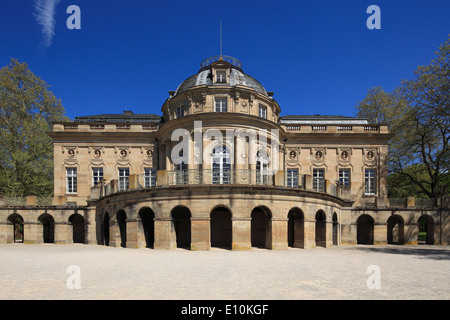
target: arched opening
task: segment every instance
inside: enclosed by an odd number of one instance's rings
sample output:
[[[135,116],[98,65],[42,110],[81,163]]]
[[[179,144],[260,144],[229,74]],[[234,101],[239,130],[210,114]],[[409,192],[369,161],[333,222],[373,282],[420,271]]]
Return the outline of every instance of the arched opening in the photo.
[[[217,207],[211,212],[210,217],[211,247],[218,247],[230,249],[232,245],[232,215],[230,211],[226,208],[222,207]]]
[[[13,228],[13,242],[16,243],[23,243],[24,241],[24,220],[22,216],[18,214],[13,214],[9,216],[8,221],[12,224]]]
[[[173,221],[173,225],[175,230],[177,247],[180,248],[190,248],[191,242],[191,220],[190,222],[191,215],[190,211],[187,207],[181,206],[177,206],[172,210],[171,214]]]
[[[47,214],[43,214],[37,219],[42,223],[43,229],[43,242],[46,243],[54,243],[54,223],[55,225],[54,219],[51,215]]]
[[[337,212],[333,213],[332,222],[332,242],[334,246],[337,246],[339,243],[338,235],[339,233],[339,225],[337,213],[335,213]]]
[[[270,248],[271,244],[270,242],[271,238],[271,214],[269,210],[263,207],[258,207],[252,210],[251,217],[251,246],[259,248]]]
[[[404,244],[404,221],[402,217],[398,215],[392,215],[387,221],[387,240],[388,244],[397,244],[401,245]]]
[[[85,221],[84,217],[77,213],[74,213],[76,214],[72,214],[69,218],[69,222],[72,224],[73,238],[73,243],[85,243]]]
[[[326,215],[324,211],[320,210],[316,212],[315,219],[315,238],[316,246],[321,247],[326,247]]]
[[[140,209],[139,214],[141,221],[145,239],[146,247],[147,248],[154,248],[154,218],[155,216],[153,210],[147,207],[145,207]]]
[[[127,217],[125,211],[123,210],[119,210],[116,215],[116,217],[119,229],[120,237],[120,246],[124,248],[126,247],[127,237],[127,230],[126,221]]]
[[[304,215],[302,211],[298,208],[292,208],[288,213],[288,246],[293,247],[304,247]]]
[[[418,220],[418,226],[419,230],[418,235],[418,244],[429,244],[433,245],[434,243],[434,221],[432,217],[428,215],[422,215]]]
[[[110,219],[109,214],[107,211],[104,216],[103,223],[104,244],[105,246],[109,246],[110,236]]]
[[[374,241],[374,221],[372,217],[366,214],[362,214],[357,220],[357,244],[366,244],[373,245]]]

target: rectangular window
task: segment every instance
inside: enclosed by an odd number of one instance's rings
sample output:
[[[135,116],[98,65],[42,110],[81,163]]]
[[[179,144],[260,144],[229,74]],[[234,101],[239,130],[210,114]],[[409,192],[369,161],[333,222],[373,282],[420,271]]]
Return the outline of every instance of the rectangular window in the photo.
[[[119,191],[123,191],[128,190],[129,186],[129,169],[127,168],[121,168],[123,169],[119,169],[119,183],[118,188],[119,186]]]
[[[176,108],[176,118],[179,118],[184,116],[184,106],[180,106]]]
[[[144,184],[145,182],[145,188],[152,187],[156,186],[156,170],[154,169],[149,168],[145,168],[145,173],[144,177],[145,179]]]
[[[325,192],[325,184],[324,173],[324,169],[313,169],[313,189],[314,191]]]
[[[92,185],[95,186],[99,184],[100,184],[103,179],[103,168],[93,168],[92,171]]]
[[[216,98],[215,101],[215,112],[227,112],[227,98]]]
[[[216,73],[217,81],[217,83],[224,83],[228,82],[226,80],[226,72],[220,71]]]
[[[350,187],[350,169],[339,169],[339,181],[343,187]]]
[[[298,187],[298,169],[288,169],[287,172],[287,187],[291,187],[295,188]]]
[[[376,193],[376,173],[375,169],[365,169],[365,194],[368,195],[375,195]]]
[[[77,168],[66,168],[66,192],[69,193],[77,193]]]
[[[267,119],[267,107],[263,106],[260,105],[259,108],[259,117],[266,119]]]

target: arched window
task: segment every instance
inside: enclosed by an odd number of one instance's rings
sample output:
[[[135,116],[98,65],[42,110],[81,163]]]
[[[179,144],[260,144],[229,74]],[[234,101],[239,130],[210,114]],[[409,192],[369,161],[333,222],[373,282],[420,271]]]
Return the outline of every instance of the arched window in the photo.
[[[212,180],[213,184],[231,184],[231,154],[229,150],[226,146],[220,146],[213,149],[211,161],[212,165]]]

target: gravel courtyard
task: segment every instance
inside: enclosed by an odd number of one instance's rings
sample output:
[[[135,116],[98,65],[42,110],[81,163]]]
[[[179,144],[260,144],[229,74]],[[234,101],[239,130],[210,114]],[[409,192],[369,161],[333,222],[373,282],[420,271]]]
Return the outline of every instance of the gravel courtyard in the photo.
[[[0,299],[110,299],[207,300],[268,300],[319,299],[450,299],[450,246],[345,246],[307,250],[291,248],[281,251],[254,249],[247,251],[232,251],[214,248],[209,251],[191,251],[180,249],[169,251],[159,251],[148,249],[130,249],[99,246],[42,244],[36,245],[11,244],[0,246]],[[69,266],[79,267],[79,289],[73,287],[77,275]],[[373,288],[379,278],[378,288]]]

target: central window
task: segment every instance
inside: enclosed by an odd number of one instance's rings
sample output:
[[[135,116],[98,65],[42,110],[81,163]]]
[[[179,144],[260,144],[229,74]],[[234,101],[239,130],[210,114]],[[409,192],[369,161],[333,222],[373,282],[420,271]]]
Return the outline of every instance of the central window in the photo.
[[[215,112],[227,112],[227,98],[215,98]]]
[[[212,153],[211,164],[212,162],[212,184],[231,184],[231,155],[228,148],[225,146],[215,147]]]
[[[77,193],[77,168],[66,168],[66,192],[69,193]]]

